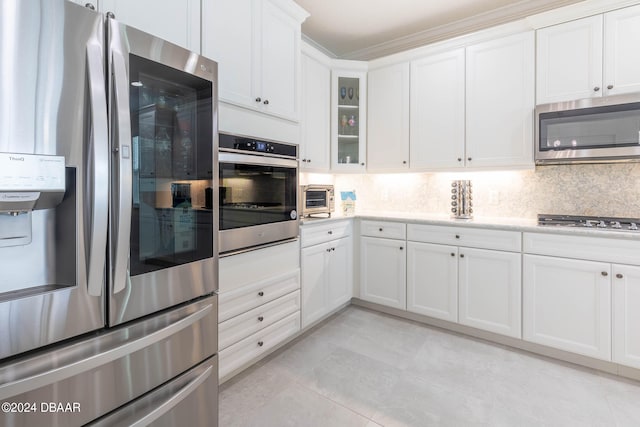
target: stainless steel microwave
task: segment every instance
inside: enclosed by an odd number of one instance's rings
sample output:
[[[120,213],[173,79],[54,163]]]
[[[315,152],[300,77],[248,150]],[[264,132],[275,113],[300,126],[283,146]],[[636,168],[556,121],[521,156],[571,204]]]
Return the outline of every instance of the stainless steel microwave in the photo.
[[[595,98],[541,105],[536,108],[535,159],[537,165],[572,163],[595,163],[640,161],[640,94],[629,94],[607,97]]]
[[[334,196],[334,185],[303,185],[301,188],[302,211],[303,217],[306,217],[317,214],[328,214],[329,217],[334,210],[335,205]]]

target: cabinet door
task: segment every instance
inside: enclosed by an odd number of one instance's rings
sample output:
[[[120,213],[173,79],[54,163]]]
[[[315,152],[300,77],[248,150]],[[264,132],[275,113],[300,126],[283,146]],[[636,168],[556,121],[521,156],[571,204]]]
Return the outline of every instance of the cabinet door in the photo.
[[[402,63],[374,70],[368,72],[368,114],[367,169],[371,171],[397,171],[409,168],[409,63]]]
[[[496,167],[533,166],[533,118],[534,96],[534,32],[526,32],[478,44],[467,48],[467,81],[466,146],[467,166],[478,167]]]
[[[301,308],[302,320],[302,326],[306,327],[322,317],[327,311],[327,296],[328,274],[329,254],[331,250],[330,243],[322,244],[303,248],[301,252],[301,265],[302,275],[301,288],[302,304]]]
[[[493,332],[518,338],[521,338],[521,257],[520,253],[516,253],[467,248],[459,248],[459,317],[460,323]]]
[[[453,322],[458,322],[458,248],[454,246],[449,246],[412,242],[407,242],[407,310],[413,312]]]
[[[537,92],[536,103],[541,104],[601,96],[603,92],[602,83],[602,15],[597,15],[537,30]]]
[[[353,259],[352,238],[348,237],[330,242],[331,250],[329,258],[328,281],[328,311],[333,310],[350,301],[353,295],[353,275],[352,271]]]
[[[332,74],[332,114],[331,118],[332,140],[331,152],[332,160],[331,168],[337,172],[341,171],[364,172],[366,165],[365,161],[366,153],[366,133],[367,114],[366,110],[367,98],[366,73],[345,69],[333,69]]]
[[[614,265],[612,282],[613,302],[613,361],[618,363],[640,369],[640,268],[630,266]]]
[[[603,83],[606,94],[613,95],[640,91],[640,49],[638,49],[638,40],[640,40],[640,6],[633,6],[606,13],[604,18],[605,22],[604,77]]]
[[[387,306],[402,309],[406,309],[406,259],[404,247],[405,241],[365,237],[361,237],[360,256],[360,279],[361,299]]]
[[[411,63],[410,132],[410,169],[452,169],[464,167],[465,150],[465,49],[462,48],[416,60]]]
[[[181,46],[198,53],[200,52],[200,0],[187,0],[178,2],[171,0],[99,0],[99,9],[103,12],[113,12],[118,20],[126,24]]]
[[[258,95],[262,100],[262,107],[265,112],[293,120],[299,120],[299,101],[298,97],[299,83],[298,78],[300,70],[300,23],[292,18],[277,6],[269,1],[262,1],[262,28],[260,49],[261,59],[261,73],[257,76],[260,80],[258,85],[259,89]]]
[[[303,54],[302,59],[302,71],[301,75],[302,85],[302,109],[301,131],[302,135],[300,148],[302,161],[301,166],[302,170],[311,170],[328,171],[330,167],[330,103],[331,75],[330,68],[311,57]]]
[[[529,341],[605,360],[611,360],[611,295],[610,264],[606,263],[531,255],[524,255],[523,281],[523,338]]]
[[[253,11],[258,0],[246,0],[242,1],[228,0],[209,0],[203,1],[202,32],[202,55],[218,61],[219,95],[219,100],[246,106],[257,107],[254,95],[256,91],[254,79],[254,70],[259,68],[258,55],[254,54],[254,43],[260,32],[260,23]]]

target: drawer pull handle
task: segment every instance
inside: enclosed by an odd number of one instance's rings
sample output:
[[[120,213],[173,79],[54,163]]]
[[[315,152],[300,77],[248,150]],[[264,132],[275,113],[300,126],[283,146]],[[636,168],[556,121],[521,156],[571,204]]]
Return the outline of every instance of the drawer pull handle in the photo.
[[[262,297],[263,295],[264,297],[264,292],[263,291],[259,291],[258,294],[258,296]]]
[[[258,319],[258,321],[262,322],[264,319],[264,317],[263,316],[259,316]]]
[[[616,273],[616,277],[619,279],[622,279],[623,277],[623,275],[619,273],[617,275]]]
[[[262,341],[260,341],[257,343],[259,347],[262,347],[264,344],[264,342]]]
[[[601,275],[605,277],[608,276],[608,272],[604,271],[600,273],[602,274]]]

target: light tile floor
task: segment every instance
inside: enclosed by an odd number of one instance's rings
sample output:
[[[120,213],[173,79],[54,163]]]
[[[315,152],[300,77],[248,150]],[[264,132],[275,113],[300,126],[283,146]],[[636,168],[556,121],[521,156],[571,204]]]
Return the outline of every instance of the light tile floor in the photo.
[[[351,306],[280,351],[222,385],[220,396],[220,426],[326,427],[429,426],[640,426],[640,383],[538,356],[357,307]]]

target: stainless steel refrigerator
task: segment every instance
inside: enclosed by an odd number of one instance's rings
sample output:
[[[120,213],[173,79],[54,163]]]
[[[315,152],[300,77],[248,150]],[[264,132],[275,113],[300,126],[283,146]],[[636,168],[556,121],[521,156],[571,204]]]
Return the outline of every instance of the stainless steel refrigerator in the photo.
[[[0,0],[0,403],[0,426],[144,425],[217,426],[217,198],[210,196],[217,185],[217,63],[122,24],[116,19],[64,0]]]

